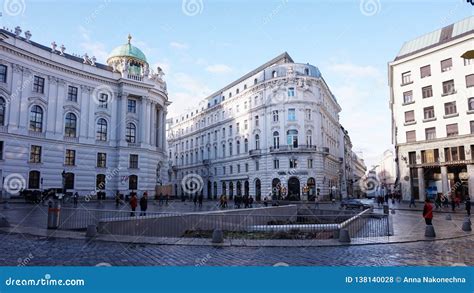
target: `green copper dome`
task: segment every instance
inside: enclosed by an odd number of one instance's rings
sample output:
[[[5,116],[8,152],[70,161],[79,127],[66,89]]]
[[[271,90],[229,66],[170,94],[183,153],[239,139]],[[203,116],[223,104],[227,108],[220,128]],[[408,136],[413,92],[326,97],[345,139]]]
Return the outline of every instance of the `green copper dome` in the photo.
[[[134,46],[130,43],[131,38],[130,34],[128,38],[128,43],[117,47],[114,49],[112,51],[108,57],[108,59],[115,57],[131,57],[139,60],[144,62],[148,62],[145,55],[141,50]]]

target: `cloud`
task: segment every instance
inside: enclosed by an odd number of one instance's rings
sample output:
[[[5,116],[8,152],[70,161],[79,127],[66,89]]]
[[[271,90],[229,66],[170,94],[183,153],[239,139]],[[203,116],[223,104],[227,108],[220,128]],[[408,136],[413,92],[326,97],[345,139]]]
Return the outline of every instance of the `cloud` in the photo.
[[[174,117],[187,111],[196,108],[203,99],[213,92],[207,87],[205,83],[198,80],[185,73],[180,72],[171,75],[168,79],[169,83],[168,90],[169,88],[169,96],[172,97],[172,103],[168,110],[169,110],[169,117]]]
[[[85,52],[81,52],[81,54],[87,53],[90,57],[95,56],[100,63],[105,63],[109,53],[109,50],[107,50],[105,44],[101,42],[92,40],[90,34],[90,32],[82,26],[80,26],[79,29],[80,34],[82,38],[82,40],[80,44],[80,48]]]
[[[206,70],[207,71],[213,73],[228,73],[232,72],[232,68],[230,66],[223,64],[215,64],[213,65],[209,65],[205,68]]]
[[[187,44],[174,41],[169,44],[171,48],[177,49],[180,50],[188,49],[190,47]]]

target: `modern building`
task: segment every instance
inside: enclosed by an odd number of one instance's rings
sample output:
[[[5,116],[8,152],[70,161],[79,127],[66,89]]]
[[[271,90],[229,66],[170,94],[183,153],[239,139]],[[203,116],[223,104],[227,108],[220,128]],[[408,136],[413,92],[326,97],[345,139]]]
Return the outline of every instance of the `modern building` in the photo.
[[[172,119],[169,124],[168,135],[169,156],[171,160],[170,178],[176,194],[181,195],[188,190],[183,190],[192,174],[199,179],[194,182],[203,185],[201,191],[206,198],[214,198],[223,194],[231,198],[236,195],[249,195],[259,200],[266,196],[294,199],[305,199],[313,197],[318,191],[322,197],[328,197],[332,189],[340,187],[340,175],[341,163],[338,151],[340,126],[339,121],[340,106],[316,66],[308,64],[295,63],[288,54],[284,53],[280,55],[207,97],[200,107]]]
[[[64,45],[59,46],[53,41],[50,47],[31,41],[31,31],[26,31],[22,37],[22,29],[18,27],[13,30],[0,29],[0,173],[3,180],[4,194],[15,194],[20,188],[36,190],[65,187],[67,191],[78,192],[81,196],[93,194],[97,191],[104,191],[110,197],[118,190],[124,193],[134,190],[151,191],[167,176],[166,139],[165,123],[168,101],[166,84],[162,78],[163,74],[159,69],[157,73],[151,72],[146,58],[142,51],[131,44],[131,37],[122,45],[114,49],[107,60],[107,64],[97,63],[95,57],[68,54]]]
[[[402,47],[395,59],[389,63],[390,106],[392,113],[392,134],[398,171],[397,178],[404,199],[409,199],[413,196],[421,201],[428,195],[442,194],[447,195],[454,193],[461,196],[474,195],[474,47],[474,16],[470,17],[407,42]]]

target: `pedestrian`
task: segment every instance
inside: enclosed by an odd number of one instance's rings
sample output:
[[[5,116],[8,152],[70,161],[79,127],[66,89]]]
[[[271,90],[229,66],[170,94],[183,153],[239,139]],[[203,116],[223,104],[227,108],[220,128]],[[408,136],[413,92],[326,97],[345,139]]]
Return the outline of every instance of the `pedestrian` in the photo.
[[[432,225],[433,213],[433,207],[431,204],[429,199],[427,198],[426,198],[424,207],[423,212],[423,216],[425,220],[427,226],[428,225]]]
[[[137,205],[137,199],[136,194],[135,192],[131,192],[129,203],[131,208],[131,211],[130,216],[133,217],[135,216],[135,212]]]
[[[77,208],[78,202],[79,197],[78,192],[75,192],[73,196],[73,199],[74,207]]]
[[[160,192],[159,197],[159,205],[163,205],[164,199],[163,198],[163,194],[164,193]]]
[[[266,201],[268,201],[267,196],[264,196],[263,203],[266,208],[268,206],[268,202]]]
[[[455,199],[454,195],[451,195],[451,206],[452,212],[455,212],[456,202],[455,204]]]
[[[115,204],[116,208],[118,208],[120,204],[120,194],[118,190],[116,191],[115,200]]]
[[[469,195],[466,199],[465,204],[465,208],[468,216],[470,216],[471,206],[470,198]]]
[[[439,209],[437,208],[441,209],[441,194],[438,193],[435,200],[435,209]]]
[[[200,194],[198,199],[199,207],[201,208],[203,204],[203,194]]]
[[[227,208],[227,198],[224,194],[223,199],[223,208]]]
[[[412,194],[410,198],[410,201],[409,208],[413,207],[412,206],[416,208],[415,200],[415,196]]]
[[[193,198],[194,206],[197,206],[198,197],[196,193]]]
[[[316,195],[314,200],[315,202],[315,208],[318,209],[319,209],[319,197],[320,196]]]
[[[253,197],[249,196],[251,197],[248,197],[248,200],[249,208],[252,208],[253,206],[253,201],[254,201]]]
[[[146,212],[148,204],[148,193],[145,191],[143,194],[143,195],[140,200],[140,209],[141,211],[140,216],[146,216]]]

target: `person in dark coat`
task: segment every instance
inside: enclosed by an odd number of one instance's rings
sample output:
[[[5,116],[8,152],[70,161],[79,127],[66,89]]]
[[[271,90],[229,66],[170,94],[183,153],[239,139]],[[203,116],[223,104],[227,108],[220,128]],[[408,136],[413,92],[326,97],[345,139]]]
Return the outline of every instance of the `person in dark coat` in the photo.
[[[129,203],[131,208],[131,212],[130,216],[133,217],[135,216],[135,212],[137,205],[137,197],[135,192],[132,192],[131,195]]]
[[[201,207],[202,207],[203,201],[203,194],[200,194],[198,198],[198,206]]]
[[[427,226],[428,225],[432,225],[433,213],[433,207],[431,204],[429,199],[427,198],[425,201],[425,203],[423,211],[423,216],[425,220]]]
[[[141,211],[140,216],[146,216],[146,212],[148,204],[148,195],[146,191],[145,191],[141,199],[140,200],[140,209]]]
[[[451,195],[451,204],[452,212],[455,212],[456,202],[455,204],[455,199],[454,195]]]
[[[470,216],[471,206],[470,197],[467,197],[465,203],[465,208],[468,216]]]
[[[73,201],[75,209],[76,208],[78,204],[78,201],[79,197],[78,192],[75,192],[73,196]]]

